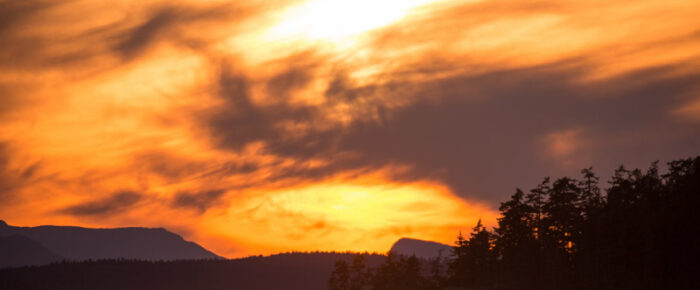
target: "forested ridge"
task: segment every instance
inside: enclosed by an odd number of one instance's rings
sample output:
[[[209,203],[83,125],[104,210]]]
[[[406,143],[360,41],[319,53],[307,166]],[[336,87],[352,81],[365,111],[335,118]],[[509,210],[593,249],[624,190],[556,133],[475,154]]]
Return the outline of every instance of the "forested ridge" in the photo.
[[[111,290],[140,290],[220,290],[251,290],[294,289],[303,290],[326,289],[328,277],[336,260],[352,260],[354,253],[322,252],[295,252],[266,256],[254,256],[238,259],[180,260],[176,261],[110,260],[99,260],[76,262],[61,262],[48,265],[6,269],[0,269],[0,289],[17,290]],[[371,267],[379,265],[386,256],[377,254],[365,254],[367,265]]]
[[[491,231],[485,228],[480,221],[467,236],[459,234],[452,251],[444,257],[425,263],[414,257],[398,257],[391,255],[378,267],[367,266],[363,255],[357,255],[353,261],[338,260],[329,280],[329,290],[350,289],[636,289],[700,289],[698,274],[698,238],[700,234],[700,157],[668,162],[667,173],[661,174],[657,163],[653,163],[647,170],[618,168],[612,176],[606,189],[601,189],[598,178],[591,168],[583,169],[578,179],[566,177],[555,179],[547,177],[534,188],[528,191],[516,189],[511,198],[500,205],[501,216],[496,227]]]

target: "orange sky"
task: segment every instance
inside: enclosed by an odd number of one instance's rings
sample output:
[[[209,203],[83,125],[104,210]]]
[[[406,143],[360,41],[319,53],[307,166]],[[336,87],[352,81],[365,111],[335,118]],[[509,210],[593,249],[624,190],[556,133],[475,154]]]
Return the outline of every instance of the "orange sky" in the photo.
[[[594,165],[606,171],[622,162],[631,164],[700,153],[700,22],[698,1],[455,1],[445,0],[375,1],[303,0],[287,1],[86,1],[0,0],[0,217],[13,225],[65,224],[98,227],[136,226],[165,227],[227,258],[298,250],[352,250],[385,251],[401,236],[451,243],[459,231],[471,228],[479,218],[495,226],[498,204],[518,186],[527,188],[544,175],[577,173],[577,169]]]

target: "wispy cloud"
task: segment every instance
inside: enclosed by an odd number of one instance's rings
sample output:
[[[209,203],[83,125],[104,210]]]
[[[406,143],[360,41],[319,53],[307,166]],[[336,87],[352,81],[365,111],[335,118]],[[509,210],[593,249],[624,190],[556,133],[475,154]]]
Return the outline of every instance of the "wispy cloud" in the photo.
[[[114,214],[120,211],[128,211],[131,206],[133,206],[142,199],[143,195],[132,191],[120,191],[122,192],[117,192],[106,198],[93,201],[90,201],[70,206],[62,210],[61,212],[72,215],[81,216],[96,216]]]

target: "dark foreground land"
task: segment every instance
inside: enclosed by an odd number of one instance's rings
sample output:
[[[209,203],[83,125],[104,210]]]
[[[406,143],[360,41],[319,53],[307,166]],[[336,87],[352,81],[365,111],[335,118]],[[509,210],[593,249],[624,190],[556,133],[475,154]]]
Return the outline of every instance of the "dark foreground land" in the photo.
[[[57,263],[43,266],[8,269],[0,269],[0,289],[22,290],[27,289],[81,290],[110,289],[156,290],[197,289],[208,290],[227,289],[295,289],[304,290],[327,289],[328,279],[335,263],[339,260],[351,260],[354,255],[343,253],[291,253],[262,257],[253,257],[231,260],[172,261],[155,262],[147,261],[112,260],[91,261],[70,263]],[[383,255],[366,255],[368,265],[379,265],[384,259]]]

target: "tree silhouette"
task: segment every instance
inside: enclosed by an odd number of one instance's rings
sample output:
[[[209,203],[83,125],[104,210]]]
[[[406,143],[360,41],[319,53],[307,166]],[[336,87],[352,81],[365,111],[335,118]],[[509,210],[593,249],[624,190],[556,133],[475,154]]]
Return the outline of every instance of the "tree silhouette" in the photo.
[[[501,275],[498,277],[507,277],[507,286],[514,287],[517,285],[523,289],[536,289],[536,283],[534,277],[539,277],[540,266],[539,262],[540,248],[537,239],[536,231],[540,213],[532,206],[525,203],[524,198],[524,192],[518,188],[509,201],[503,202],[499,208],[502,214],[498,221],[498,226],[495,230],[496,232],[495,251],[500,258],[500,267]]]
[[[493,234],[486,230],[480,219],[473,229],[469,239],[465,241],[460,235],[454,249],[455,256],[453,260],[450,264],[450,272],[453,278],[450,282],[453,286],[470,287],[478,287],[490,284],[494,277],[494,273],[496,264],[496,259],[494,251],[492,251],[493,241]]]
[[[351,286],[350,277],[350,273],[348,264],[343,260],[338,260],[335,264],[334,269],[329,280],[329,290],[347,290],[351,289],[350,284]]]
[[[599,179],[590,168],[582,169],[580,180],[564,177],[551,182],[548,176],[526,195],[520,188],[500,206],[501,216],[495,229],[494,242],[496,280],[473,267],[477,264],[468,259],[472,239],[467,240],[459,234],[452,268],[450,280],[455,285],[471,288],[516,289],[698,289],[700,285],[694,271],[700,258],[695,239],[700,233],[700,212],[697,208],[700,204],[700,157],[668,162],[668,173],[660,175],[657,161],[645,171],[621,167],[616,170],[609,182],[610,186],[604,191],[599,188]],[[494,269],[491,265],[481,264],[481,270]]]

